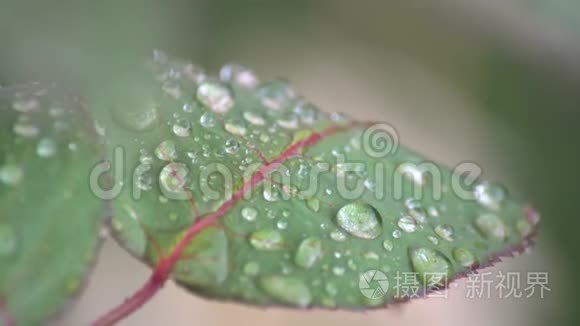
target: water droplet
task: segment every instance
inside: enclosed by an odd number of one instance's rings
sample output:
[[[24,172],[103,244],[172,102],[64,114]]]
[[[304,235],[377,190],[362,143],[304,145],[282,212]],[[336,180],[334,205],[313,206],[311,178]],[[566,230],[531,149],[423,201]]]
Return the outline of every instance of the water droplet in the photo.
[[[155,155],[161,160],[166,161],[170,161],[174,160],[177,156],[177,154],[175,144],[173,141],[163,141],[163,142],[159,144],[157,148],[155,150]]]
[[[398,239],[401,238],[402,234],[401,230],[394,230],[392,233],[392,235],[394,239]]]
[[[261,250],[266,250],[270,251],[282,249],[285,245],[283,237],[281,233],[275,230],[269,229],[263,229],[265,230],[256,231],[250,235],[250,242],[254,248]]]
[[[476,217],[475,224],[478,229],[486,238],[493,239],[501,241],[505,240],[508,234],[507,229],[503,222],[497,215],[493,214],[483,214]]]
[[[258,263],[256,262],[249,262],[245,264],[243,268],[244,274],[248,275],[249,276],[256,276],[259,274],[260,268]]]
[[[259,87],[258,91],[258,95],[260,98],[262,103],[265,107],[275,111],[278,111],[290,105],[291,102],[295,97],[294,91],[290,87],[286,81],[280,80],[275,80],[264,84]]]
[[[215,126],[216,119],[215,118],[214,114],[210,112],[205,112],[200,118],[200,123],[203,127],[207,128],[211,128]]]
[[[434,228],[434,232],[441,238],[448,241],[453,241],[454,239],[454,230],[452,226],[450,225],[438,225]]]
[[[49,138],[43,138],[38,142],[36,151],[38,156],[44,158],[48,158],[53,157],[56,153],[57,147],[56,143],[53,139]]]
[[[302,241],[297,250],[294,261],[299,266],[305,268],[310,268],[321,258],[323,253],[322,248],[322,243],[320,239],[313,237],[306,239]]]
[[[149,164],[139,164],[135,169],[134,175],[136,179],[135,181],[135,185],[140,189],[146,191],[148,191],[152,189],[153,181],[153,177],[151,176],[150,171],[153,167]]]
[[[40,129],[35,125],[31,124],[27,122],[18,122],[13,126],[13,130],[16,135],[27,138],[33,138],[38,136],[40,132]]]
[[[494,210],[499,210],[506,197],[506,193],[504,188],[498,185],[492,184],[488,182],[482,182],[476,186],[474,190],[474,194],[475,198],[479,204],[487,208]]]
[[[226,65],[222,67],[219,74],[222,81],[226,82],[230,82],[242,87],[247,88],[254,88],[259,84],[259,80],[256,74],[251,70],[241,65],[232,63]]]
[[[405,206],[407,209],[408,214],[419,223],[425,223],[426,221],[426,217],[427,215],[425,209],[424,209],[419,201],[413,198],[410,198],[405,201]]]
[[[404,232],[410,233],[415,232],[418,228],[416,220],[410,216],[403,216],[398,220],[397,224],[401,230],[406,231]]]
[[[266,187],[265,188],[263,191],[263,196],[265,200],[271,202],[275,202],[279,200],[280,198],[280,193],[277,187]]]
[[[294,109],[294,113],[298,115],[298,116],[304,124],[306,124],[310,125],[314,123],[316,119],[318,110],[314,105],[310,103],[305,101],[301,101]]]
[[[429,241],[435,245],[438,245],[439,243],[439,239],[437,237],[430,235],[428,235],[427,238]]]
[[[14,185],[18,184],[22,181],[23,177],[23,172],[22,168],[16,165],[10,164],[6,164],[0,168],[0,182],[1,182],[7,185]]]
[[[232,134],[242,136],[246,135],[247,131],[246,127],[243,121],[237,120],[228,120],[230,121],[226,121],[224,126],[226,130],[227,131]]]
[[[318,212],[320,208],[320,201],[315,197],[310,198],[306,199],[306,203],[307,207],[311,209],[314,212]]]
[[[272,297],[285,303],[294,305],[300,307],[306,307],[311,303],[312,297],[309,288],[300,279],[287,276],[269,276],[260,278],[260,285],[263,290]]]
[[[197,97],[198,101],[216,113],[221,114],[225,113],[231,109],[234,105],[234,101],[232,93],[228,86],[223,84],[219,82],[211,81],[202,83],[197,90]]]
[[[354,203],[351,203],[344,206],[339,210],[336,217],[339,226],[354,236],[365,239],[373,239],[379,236],[382,232],[381,217],[374,207],[365,203],[358,202]]]
[[[190,121],[189,121],[185,119],[179,119],[174,124],[172,129],[174,134],[180,137],[186,137],[190,136],[192,127]]]
[[[425,248],[410,249],[410,257],[413,268],[421,282],[428,287],[437,287],[445,285],[451,272],[451,267],[446,257],[437,251]]]
[[[236,140],[232,139],[228,139],[225,144],[225,146],[224,148],[227,153],[232,154],[234,154],[239,151],[240,145]]]
[[[261,126],[265,125],[265,120],[262,116],[257,113],[251,112],[252,111],[247,111],[243,113],[243,115],[244,119],[252,124],[257,126]]]
[[[330,235],[331,239],[341,242],[346,240],[346,236],[342,231],[338,230],[335,230],[330,233]]]
[[[334,266],[332,269],[333,274],[337,276],[341,276],[345,274],[346,270],[343,266]]]
[[[168,195],[167,191],[170,194],[181,194],[189,192],[186,188],[187,180],[187,176],[189,172],[187,166],[181,163],[169,163],[162,169],[159,176],[159,180],[160,184],[163,188],[165,194]]]
[[[244,219],[251,222],[251,221],[255,221],[256,218],[258,214],[258,210],[252,207],[245,207],[241,210],[241,214]]]
[[[7,257],[12,255],[16,252],[18,244],[16,234],[14,230],[10,225],[4,224],[0,224],[0,258]]]
[[[476,263],[476,259],[473,253],[470,251],[464,248],[455,248],[452,253],[454,260],[458,262],[461,266],[470,268],[471,267]]]
[[[393,250],[394,246],[393,242],[391,240],[387,239],[383,241],[383,247],[386,251],[391,252]]]
[[[13,103],[13,109],[19,112],[25,113],[29,113],[35,111],[36,111],[40,108],[40,104],[37,98],[33,97],[25,97],[19,96]]]
[[[281,230],[284,230],[288,228],[288,221],[285,219],[280,219],[276,224],[277,228]]]

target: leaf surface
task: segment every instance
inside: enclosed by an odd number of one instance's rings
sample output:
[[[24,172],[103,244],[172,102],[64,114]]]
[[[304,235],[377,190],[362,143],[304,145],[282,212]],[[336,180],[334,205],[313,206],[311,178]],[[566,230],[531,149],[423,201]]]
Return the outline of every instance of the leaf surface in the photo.
[[[111,159],[115,160],[121,148],[126,170],[115,177],[116,183],[124,185],[114,205],[113,229],[115,237],[133,254],[157,269],[167,267],[177,282],[204,296],[261,305],[276,304],[300,307],[351,308],[374,307],[408,299],[418,294],[400,289],[401,278],[409,274],[421,293],[445,287],[449,281],[493,260],[502,253],[525,247],[536,228],[536,214],[510,198],[502,187],[480,180],[471,184],[462,176],[399,145],[396,133],[390,125],[361,123],[339,114],[325,114],[307,101],[297,96],[287,82],[279,80],[260,83],[252,70],[236,65],[224,66],[218,76],[211,76],[193,64],[158,55],[150,66],[149,76],[140,75],[131,82],[132,91],[119,93],[116,85],[94,105],[104,116]]]
[[[99,152],[92,121],[87,116],[79,99],[61,94],[53,86],[31,85],[0,90],[0,190],[0,325],[21,325],[38,324],[55,315],[79,290],[96,251],[103,206],[89,190],[89,172],[97,160]]]

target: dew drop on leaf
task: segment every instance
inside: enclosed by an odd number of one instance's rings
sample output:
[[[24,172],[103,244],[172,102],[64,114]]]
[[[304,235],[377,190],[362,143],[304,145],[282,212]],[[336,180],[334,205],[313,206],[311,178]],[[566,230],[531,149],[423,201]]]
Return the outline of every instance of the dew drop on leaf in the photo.
[[[502,204],[506,197],[506,192],[501,186],[497,185],[487,182],[482,182],[475,187],[474,192],[474,196],[478,203],[484,207],[494,210],[499,210]]]
[[[173,141],[163,141],[163,142],[159,144],[157,148],[155,150],[155,155],[161,160],[166,161],[170,161],[174,160],[177,156],[177,154],[175,144]]]
[[[391,252],[393,250],[394,246],[393,242],[391,240],[387,239],[383,241],[383,247],[386,251]]]
[[[301,307],[305,307],[311,304],[312,298],[309,288],[303,283],[303,281],[297,278],[286,276],[278,276],[274,275],[260,278],[260,287],[268,294],[275,299],[285,303]]]
[[[250,242],[255,249],[261,250],[265,250],[270,251],[282,249],[285,245],[284,239],[281,233],[276,230],[270,229],[265,229],[254,232],[250,236]]]
[[[435,287],[444,285],[451,272],[451,267],[446,257],[437,251],[426,248],[416,248],[409,251],[412,266],[422,284],[423,284],[429,287]]]
[[[255,221],[258,214],[258,210],[252,207],[244,207],[243,209],[242,207],[241,214],[242,218],[249,222],[254,221]]]
[[[208,81],[203,83],[198,87],[197,92],[197,97],[198,101],[217,114],[221,114],[225,113],[231,109],[234,105],[234,100],[231,92],[228,86],[223,84],[219,82],[212,81]]]
[[[454,260],[462,266],[465,267],[472,267],[475,263],[475,257],[473,253],[467,249],[459,247],[460,248],[455,248],[452,253]]]
[[[508,236],[506,227],[502,221],[497,215],[489,213],[485,213],[478,216],[475,221],[475,224],[477,228],[486,238],[490,239],[494,239],[499,241],[503,241]]]
[[[296,252],[294,262],[299,266],[305,268],[310,268],[321,258],[323,253],[322,248],[322,241],[318,238],[314,237],[310,237],[302,241],[298,248]]]
[[[410,216],[403,216],[398,220],[397,224],[401,230],[406,231],[404,232],[410,233],[415,232],[418,228],[416,220]]]
[[[56,143],[53,139],[49,138],[43,138],[38,142],[36,151],[38,156],[42,158],[48,158],[53,157],[56,153],[57,147]]]
[[[21,167],[17,165],[11,164],[7,164],[0,167],[0,182],[9,185],[17,185],[22,181],[24,173]]]
[[[215,116],[210,112],[205,112],[200,118],[200,123],[203,127],[207,128],[211,128],[215,126]]]
[[[450,225],[438,225],[434,228],[434,232],[441,238],[448,241],[453,241],[454,239],[454,230],[452,226]]]
[[[373,239],[379,236],[382,230],[382,222],[381,217],[374,207],[368,204],[360,202],[356,202],[342,206],[338,212],[336,217],[338,225],[352,235],[364,239]]]

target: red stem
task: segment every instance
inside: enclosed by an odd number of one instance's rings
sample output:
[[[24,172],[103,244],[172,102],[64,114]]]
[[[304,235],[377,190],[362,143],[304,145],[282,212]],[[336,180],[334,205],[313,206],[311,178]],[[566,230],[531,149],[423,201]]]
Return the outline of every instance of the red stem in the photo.
[[[210,226],[221,217],[225,215],[234,204],[261,182],[265,179],[266,175],[280,164],[289,158],[297,154],[301,149],[315,144],[325,137],[340,131],[345,130],[359,124],[355,123],[351,123],[343,126],[331,126],[319,133],[313,133],[308,137],[293,144],[272,161],[259,169],[249,180],[245,182],[240,190],[233,194],[232,198],[223,203],[217,210],[201,219],[197,220],[192,224],[183,237],[176,245],[169,256],[162,258],[154,270],[151,276],[144,286],[118,306],[105,315],[96,320],[92,326],[106,326],[115,324],[130,315],[150,300],[163,286],[169,277],[173,267],[180,259],[183,252],[194,236],[206,228]]]

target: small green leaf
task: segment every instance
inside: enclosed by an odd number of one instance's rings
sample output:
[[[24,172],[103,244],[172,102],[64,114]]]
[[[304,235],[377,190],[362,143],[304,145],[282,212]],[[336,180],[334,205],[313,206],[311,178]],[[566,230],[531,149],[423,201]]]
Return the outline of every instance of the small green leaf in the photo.
[[[361,123],[339,114],[326,114],[297,95],[287,82],[280,80],[261,83],[252,71],[238,65],[226,65],[217,76],[208,75],[195,65],[159,58],[150,65],[150,77],[141,75],[129,83],[134,91],[117,94],[122,85],[115,85],[94,103],[108,132],[109,153],[114,161],[116,148],[122,148],[126,171],[117,176],[117,183],[125,185],[114,204],[114,236],[131,252],[154,267],[167,262],[176,252],[180,254],[172,272],[176,280],[196,293],[210,297],[262,305],[277,304],[301,307],[354,308],[375,307],[409,298],[409,294],[397,289],[396,284],[403,273],[412,273],[425,292],[445,286],[451,280],[494,259],[503,252],[525,246],[537,227],[532,213],[510,198],[502,188],[486,182],[464,185],[462,175],[427,160],[398,144],[398,136],[390,125]],[[118,110],[129,110],[138,128],[119,120]],[[368,291],[371,286],[379,288],[378,292]]]
[[[76,99],[56,94],[55,89],[38,86],[23,87],[13,92],[4,89],[0,102],[0,304],[0,314],[19,325],[38,324],[55,315],[81,287],[96,250],[101,219],[101,205],[89,190],[89,173],[98,156],[92,119],[88,120],[80,102]]]

